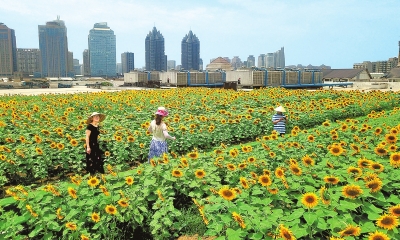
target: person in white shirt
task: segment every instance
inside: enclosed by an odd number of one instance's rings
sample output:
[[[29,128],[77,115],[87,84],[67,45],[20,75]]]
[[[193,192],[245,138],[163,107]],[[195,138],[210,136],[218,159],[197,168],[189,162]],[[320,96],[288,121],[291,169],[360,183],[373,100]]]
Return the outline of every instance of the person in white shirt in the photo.
[[[155,119],[151,122],[149,127],[148,130],[153,135],[150,144],[150,148],[148,156],[148,161],[149,163],[152,158],[162,156],[163,153],[167,153],[168,151],[168,145],[166,139],[169,139],[176,140],[176,137],[173,137],[168,134],[167,126],[166,125],[163,121],[164,117],[168,116],[168,111],[163,107],[159,107],[156,113],[155,114]]]

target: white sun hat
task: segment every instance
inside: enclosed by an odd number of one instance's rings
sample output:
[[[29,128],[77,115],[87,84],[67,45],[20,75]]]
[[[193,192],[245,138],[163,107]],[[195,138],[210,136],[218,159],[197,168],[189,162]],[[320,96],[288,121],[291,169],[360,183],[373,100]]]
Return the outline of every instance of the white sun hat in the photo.
[[[279,112],[286,112],[286,111],[283,106],[280,106],[274,109],[276,110],[274,111]]]

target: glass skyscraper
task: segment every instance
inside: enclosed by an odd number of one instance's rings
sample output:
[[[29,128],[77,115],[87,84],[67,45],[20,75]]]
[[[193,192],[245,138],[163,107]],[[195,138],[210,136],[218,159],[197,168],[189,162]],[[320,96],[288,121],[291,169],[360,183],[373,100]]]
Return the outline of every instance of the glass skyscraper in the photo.
[[[41,55],[42,65],[41,73],[42,77],[68,77],[68,50],[67,33],[67,29],[64,22],[58,18],[57,20],[51,21],[46,23],[46,25],[38,25],[39,35],[39,47]]]
[[[200,50],[200,42],[197,36],[190,30],[188,34],[186,34],[181,43],[181,64],[183,69],[188,70],[199,70]]]
[[[146,70],[151,71],[159,71],[163,70],[166,71],[167,69],[167,58],[165,54],[164,42],[164,38],[162,34],[158,31],[157,31],[156,27],[153,27],[152,31],[146,36],[145,41],[145,54]]]
[[[108,27],[106,22],[101,23],[95,23],[93,29],[91,29],[88,38],[88,42],[90,67],[91,77],[116,77],[116,37],[113,30]]]
[[[17,49],[16,46],[16,42],[15,31],[2,23],[0,23],[0,76],[12,77],[15,71],[16,73],[17,69],[17,57],[16,53]]]
[[[130,52],[125,52],[121,54],[122,74],[123,73],[128,73],[132,70],[134,70],[134,53]]]

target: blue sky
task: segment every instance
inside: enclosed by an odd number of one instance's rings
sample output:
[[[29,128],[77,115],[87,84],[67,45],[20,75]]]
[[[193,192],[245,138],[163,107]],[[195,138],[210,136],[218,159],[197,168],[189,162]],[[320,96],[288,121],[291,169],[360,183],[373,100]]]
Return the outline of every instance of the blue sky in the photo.
[[[0,21],[16,31],[17,48],[38,48],[38,25],[43,25],[48,21],[55,20],[59,16],[67,25],[69,50],[74,53],[74,57],[82,61],[82,51],[87,48],[87,37],[96,22],[107,22],[116,35],[117,47],[117,61],[120,62],[120,53],[127,51],[135,53],[135,67],[142,67],[145,63],[145,38],[154,25],[163,34],[165,41],[165,52],[168,56],[168,60],[175,60],[180,65],[180,44],[183,37],[191,30],[198,36],[201,46],[200,54],[205,66],[213,58],[238,56],[244,61],[250,55],[258,56],[263,53],[275,52],[283,46],[285,49],[286,65],[304,64],[320,65],[324,64],[336,68],[352,68],[353,64],[367,60],[372,61],[379,61],[398,56],[400,36],[400,20],[398,12],[400,8],[400,0],[296,0],[204,0],[200,1],[156,0],[66,0],[0,0]]]

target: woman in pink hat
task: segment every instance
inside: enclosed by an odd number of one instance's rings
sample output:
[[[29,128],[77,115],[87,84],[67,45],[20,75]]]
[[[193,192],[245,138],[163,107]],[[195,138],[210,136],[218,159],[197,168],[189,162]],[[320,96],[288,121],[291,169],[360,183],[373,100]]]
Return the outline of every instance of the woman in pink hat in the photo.
[[[92,176],[97,172],[104,174],[104,163],[102,157],[103,151],[99,147],[98,141],[98,137],[100,133],[99,123],[103,121],[106,117],[106,115],[95,112],[93,112],[89,117],[86,122],[88,124],[86,130],[86,169]]]
[[[168,132],[166,124],[163,122],[163,118],[167,116],[168,115],[168,111],[163,107],[159,107],[155,114],[155,118],[150,124],[148,131],[153,134],[152,140],[151,140],[149,153],[148,157],[148,161],[155,157],[160,157],[164,153],[168,152],[168,145],[166,141],[166,139],[170,139],[175,140],[176,138],[169,135]]]
[[[274,125],[274,130],[275,130],[281,135],[279,136],[284,136],[286,129],[287,118],[286,117],[283,113],[286,112],[286,111],[283,106],[278,106],[280,107],[275,108],[276,113],[272,118],[272,122]]]

